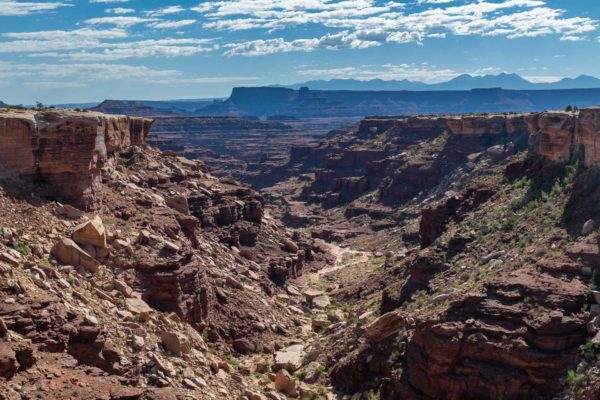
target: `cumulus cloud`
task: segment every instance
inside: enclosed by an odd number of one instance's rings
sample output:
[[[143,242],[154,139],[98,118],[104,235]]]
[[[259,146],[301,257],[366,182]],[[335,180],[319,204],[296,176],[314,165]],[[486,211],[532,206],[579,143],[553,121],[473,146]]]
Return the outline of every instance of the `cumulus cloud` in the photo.
[[[587,17],[568,17],[565,10],[548,7],[543,0],[505,0],[497,2],[482,0],[463,2],[457,5],[453,1],[439,0],[421,0],[416,3],[418,7],[396,2],[379,3],[374,0],[311,0],[307,1],[285,0],[234,0],[205,2],[191,9],[203,15],[205,28],[224,31],[237,31],[260,29],[270,32],[288,29],[298,25],[319,25],[332,31],[324,37],[290,40],[281,38],[257,39],[231,44],[226,54],[252,56],[293,51],[314,51],[318,46],[331,49],[342,48],[364,48],[389,43],[421,43],[428,38],[444,38],[448,35],[467,36],[471,35],[490,36],[503,36],[510,39],[551,35],[557,35],[564,41],[580,40],[597,29],[597,21]]]

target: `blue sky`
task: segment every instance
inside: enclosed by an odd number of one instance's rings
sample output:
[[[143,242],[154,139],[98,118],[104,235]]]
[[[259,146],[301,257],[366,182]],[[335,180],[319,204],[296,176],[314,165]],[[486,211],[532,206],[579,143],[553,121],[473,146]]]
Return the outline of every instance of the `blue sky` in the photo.
[[[315,79],[345,78],[368,79],[407,79],[434,82],[447,80],[461,73],[477,74],[515,72],[534,81],[550,81],[582,74],[600,76],[600,3],[596,0],[227,0],[220,1],[103,0],[0,0],[0,101],[32,104],[36,100],[48,103],[97,101],[104,99],[164,99],[226,97],[233,86],[252,85],[289,84]]]

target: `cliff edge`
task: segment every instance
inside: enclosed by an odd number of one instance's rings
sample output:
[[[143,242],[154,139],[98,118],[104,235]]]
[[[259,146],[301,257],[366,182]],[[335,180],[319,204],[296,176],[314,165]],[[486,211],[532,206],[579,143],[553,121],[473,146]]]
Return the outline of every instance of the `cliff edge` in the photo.
[[[39,111],[27,110],[6,110],[0,113],[0,163],[7,174],[14,174],[34,184],[36,191],[45,196],[59,199],[85,209],[96,209],[101,202],[99,187],[101,183],[101,169],[106,161],[122,150],[132,146],[143,145],[152,125],[153,121],[148,119],[88,112],[80,112],[60,110]]]

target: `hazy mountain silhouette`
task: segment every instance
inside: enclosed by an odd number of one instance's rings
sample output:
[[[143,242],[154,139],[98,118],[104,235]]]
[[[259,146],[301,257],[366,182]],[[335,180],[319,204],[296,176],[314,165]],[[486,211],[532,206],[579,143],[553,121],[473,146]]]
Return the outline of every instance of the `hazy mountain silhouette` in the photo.
[[[516,74],[501,73],[497,75],[474,76],[467,74],[460,75],[446,82],[431,84],[418,81],[402,80],[385,80],[379,79],[367,80],[345,79],[316,80],[285,86],[291,88],[308,87],[315,90],[385,90],[392,91],[405,90],[416,91],[439,90],[467,90],[485,88],[500,88],[508,90],[534,90],[567,89],[600,88],[600,79],[591,76],[583,75],[573,78],[564,78],[556,82],[548,83],[534,83]]]

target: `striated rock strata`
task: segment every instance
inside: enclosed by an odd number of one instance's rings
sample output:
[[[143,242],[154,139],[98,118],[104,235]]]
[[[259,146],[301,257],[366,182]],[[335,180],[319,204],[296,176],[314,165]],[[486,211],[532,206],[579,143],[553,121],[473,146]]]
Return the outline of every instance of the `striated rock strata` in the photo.
[[[7,171],[32,181],[42,195],[60,199],[82,208],[91,209],[96,208],[101,201],[99,194],[99,187],[101,183],[101,169],[108,158],[120,150],[130,146],[144,144],[153,120],[88,112],[52,111],[9,111],[0,113],[0,165]]]
[[[529,148],[531,153],[538,154],[550,160],[557,162],[565,162],[579,160],[590,166],[600,166],[600,147],[598,143],[600,136],[600,107],[595,107],[582,110],[577,114],[562,112],[551,112],[527,115],[526,119],[530,136]]]
[[[587,288],[578,280],[566,282],[546,274],[520,270],[494,280],[484,288],[484,292],[473,294],[452,304],[448,310],[437,319],[426,321],[418,325],[407,346],[405,379],[416,392],[404,394],[409,398],[439,399],[546,398],[559,390],[568,365],[576,358],[578,346],[585,342],[587,335],[586,327],[587,319],[580,310],[587,300]],[[530,299],[537,309],[521,299]]]

